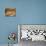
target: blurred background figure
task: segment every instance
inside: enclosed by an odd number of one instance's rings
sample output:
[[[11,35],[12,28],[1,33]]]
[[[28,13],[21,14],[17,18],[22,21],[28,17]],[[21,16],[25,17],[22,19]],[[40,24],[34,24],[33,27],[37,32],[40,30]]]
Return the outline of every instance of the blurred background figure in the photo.
[[[12,44],[13,45],[16,38],[16,34],[13,32],[9,34],[8,38],[9,42],[8,41],[8,46],[10,46],[10,44]],[[10,42],[11,40],[11,43]]]

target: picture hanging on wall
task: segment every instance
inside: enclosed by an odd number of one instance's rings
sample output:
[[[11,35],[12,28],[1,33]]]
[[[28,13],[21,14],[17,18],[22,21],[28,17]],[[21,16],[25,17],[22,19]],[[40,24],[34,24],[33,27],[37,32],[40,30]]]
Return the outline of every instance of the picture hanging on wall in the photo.
[[[19,32],[17,33],[20,33],[18,37],[20,40],[19,41],[23,40],[27,40],[36,41],[46,41],[46,25],[37,25],[25,24],[22,24],[18,25],[18,28]],[[20,37],[19,38],[19,36],[20,36]]]
[[[16,16],[16,8],[5,8],[5,16]]]

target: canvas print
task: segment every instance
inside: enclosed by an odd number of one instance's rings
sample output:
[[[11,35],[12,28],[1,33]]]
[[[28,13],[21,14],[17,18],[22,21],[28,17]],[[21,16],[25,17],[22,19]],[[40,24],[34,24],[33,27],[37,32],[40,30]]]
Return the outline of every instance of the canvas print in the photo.
[[[45,42],[46,44],[46,25],[37,25],[25,24],[19,24],[18,27],[18,36],[19,46],[32,46],[33,45],[34,46],[34,44],[36,45],[38,45],[36,44],[41,45],[41,43]]]
[[[20,31],[19,29],[20,33],[20,40],[25,40],[38,41],[46,41],[46,25],[28,25],[24,24],[26,25],[20,25]],[[19,33],[19,32],[18,31],[18,33]]]
[[[5,8],[5,16],[16,16],[16,8]]]

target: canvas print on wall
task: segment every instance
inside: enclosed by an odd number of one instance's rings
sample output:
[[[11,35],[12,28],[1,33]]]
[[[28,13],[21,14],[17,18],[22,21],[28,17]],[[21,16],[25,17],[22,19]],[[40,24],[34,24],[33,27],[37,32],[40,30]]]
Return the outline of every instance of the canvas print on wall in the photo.
[[[16,16],[16,8],[5,8],[5,16]]]
[[[26,25],[20,25],[19,24],[18,29],[20,32],[20,40],[26,39],[25,40],[38,41],[46,41],[46,25],[28,25],[24,24]],[[19,28],[20,28],[20,29],[19,30]],[[19,33],[19,32],[18,31],[18,33]]]

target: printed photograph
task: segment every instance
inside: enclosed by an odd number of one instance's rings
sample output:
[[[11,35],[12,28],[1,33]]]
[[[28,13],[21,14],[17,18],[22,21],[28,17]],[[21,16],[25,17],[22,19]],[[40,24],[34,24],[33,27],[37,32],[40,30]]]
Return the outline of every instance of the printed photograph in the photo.
[[[46,25],[32,25],[28,24],[30,25],[25,24],[21,24],[19,25],[18,26],[18,30],[19,36],[18,34],[20,45],[21,46],[27,46],[25,45],[31,46],[31,44],[37,42],[37,43],[41,41],[42,42],[46,42]]]
[[[5,16],[16,16],[16,8],[5,8]]]

